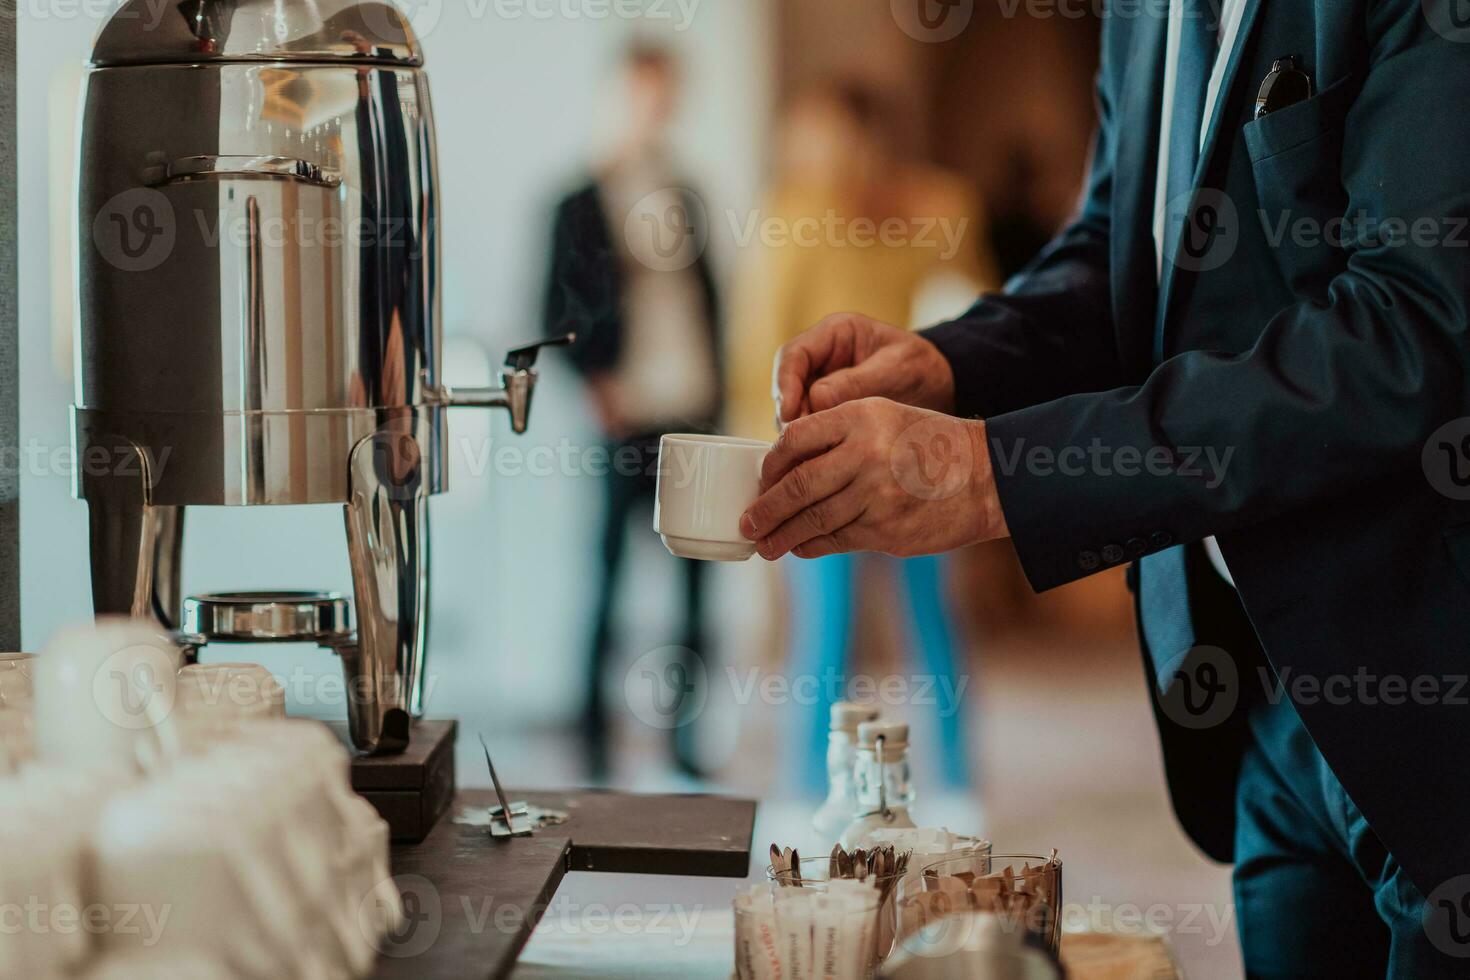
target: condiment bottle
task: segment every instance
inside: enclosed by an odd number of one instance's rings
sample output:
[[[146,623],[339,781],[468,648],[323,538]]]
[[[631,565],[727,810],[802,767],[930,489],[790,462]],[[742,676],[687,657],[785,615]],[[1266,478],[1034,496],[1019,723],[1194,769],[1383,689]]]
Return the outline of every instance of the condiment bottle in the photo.
[[[844,701],[832,704],[830,711],[830,725],[827,754],[828,796],[813,818],[813,827],[825,843],[835,842],[844,829],[859,813],[854,776],[857,752],[857,733],[860,724],[876,720],[880,712],[874,707]]]
[[[859,724],[855,779],[859,813],[841,834],[840,842],[844,849],[853,849],[869,831],[879,828],[912,828],[916,826],[908,814],[915,797],[910,782],[910,767],[908,757],[908,724],[872,721]]]

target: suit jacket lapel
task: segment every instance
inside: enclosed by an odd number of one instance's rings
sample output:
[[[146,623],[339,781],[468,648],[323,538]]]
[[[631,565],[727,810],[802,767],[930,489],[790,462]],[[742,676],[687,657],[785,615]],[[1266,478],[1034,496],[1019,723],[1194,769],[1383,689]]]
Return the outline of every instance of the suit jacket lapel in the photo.
[[[1137,27],[1131,63],[1122,78],[1113,124],[1114,166],[1114,231],[1111,247],[1115,310],[1121,361],[1143,375],[1149,371],[1158,300],[1158,279],[1152,229],[1162,101],[1162,85],[1168,12],[1149,14],[1157,5],[1144,5],[1143,22]]]
[[[1259,11],[1263,0],[1245,0],[1242,20],[1219,87],[1212,116],[1202,146],[1199,165],[1195,175],[1194,190],[1199,190],[1205,174],[1210,173],[1217,153],[1230,148],[1232,140],[1222,140],[1222,132],[1227,126],[1234,127],[1234,120],[1227,110],[1238,82],[1239,70],[1256,24]],[[1168,332],[1170,308],[1176,277],[1177,265],[1166,258],[1162,266],[1158,315],[1163,318],[1162,328]],[[1166,358],[1170,349],[1166,335],[1165,342]],[[1157,123],[1154,130],[1157,135]]]

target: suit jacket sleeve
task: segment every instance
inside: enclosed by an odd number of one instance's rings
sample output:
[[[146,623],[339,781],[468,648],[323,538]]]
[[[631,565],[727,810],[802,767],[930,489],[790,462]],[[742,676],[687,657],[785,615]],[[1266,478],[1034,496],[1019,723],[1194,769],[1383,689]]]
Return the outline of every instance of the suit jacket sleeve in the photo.
[[[1080,391],[1099,391],[1124,383],[1117,350],[1111,302],[1109,249],[1113,187],[1114,101],[1108,31],[1104,39],[1097,94],[1100,121],[1080,213],[1025,270],[1012,279],[1001,293],[985,296],[958,320],[922,331],[950,361],[955,373],[957,414],[985,418]]]
[[[1466,413],[1470,280],[1470,249],[1391,235],[1389,221],[1410,229],[1423,220],[1446,236],[1470,222],[1470,191],[1463,164],[1470,156],[1470,128],[1462,108],[1470,102],[1470,45],[1453,43],[1433,32],[1416,0],[1387,0],[1370,9],[1368,67],[1360,93],[1344,122],[1341,180],[1349,198],[1347,213],[1382,233],[1352,236],[1344,270],[1331,281],[1326,304],[1300,302],[1272,317],[1252,350],[1234,356],[1200,349],[1167,360],[1139,386],[1067,397],[990,419],[989,437],[1000,497],[1024,570],[1037,590],[1061,585],[1108,564],[1142,540],[1187,542],[1239,529],[1310,506],[1377,479],[1418,472],[1425,442],[1440,425]]]

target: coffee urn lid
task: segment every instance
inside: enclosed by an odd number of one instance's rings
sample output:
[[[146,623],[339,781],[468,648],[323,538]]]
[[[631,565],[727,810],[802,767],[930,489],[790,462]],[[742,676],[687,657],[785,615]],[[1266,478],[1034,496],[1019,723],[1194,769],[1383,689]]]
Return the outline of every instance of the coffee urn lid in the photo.
[[[417,36],[406,14],[390,0],[182,0],[176,3],[153,0],[126,0],[99,32],[90,64],[95,67],[233,62],[356,63],[419,66],[424,62]]]

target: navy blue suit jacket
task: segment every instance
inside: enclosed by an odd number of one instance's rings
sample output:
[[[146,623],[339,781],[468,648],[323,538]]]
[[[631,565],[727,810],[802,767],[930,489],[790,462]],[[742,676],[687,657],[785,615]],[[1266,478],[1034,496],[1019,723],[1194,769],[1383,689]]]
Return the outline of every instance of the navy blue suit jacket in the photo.
[[[1250,0],[1204,151],[1188,249],[1158,283],[1152,228],[1166,25],[1162,5],[1129,1],[1106,17],[1098,92],[1101,120],[1086,196],[1076,219],[1026,272],[958,320],[927,332],[955,367],[959,412],[987,419],[1001,501],[1025,572],[1036,589],[1048,589],[1163,548],[1217,534],[1252,627],[1322,752],[1383,842],[1424,892],[1470,869],[1470,785],[1459,753],[1470,741],[1470,500],[1458,492],[1458,470],[1439,474],[1429,462],[1470,448],[1452,422],[1470,414],[1470,229],[1470,27],[1455,20],[1454,0],[1304,0]],[[1234,758],[1194,755],[1212,773],[1171,771],[1171,780],[1225,786],[1174,795],[1184,823],[1208,852],[1229,859]],[[1256,120],[1253,100],[1274,59],[1297,54],[1317,83],[1316,97]],[[1155,364],[1152,344],[1162,318],[1166,359]]]

